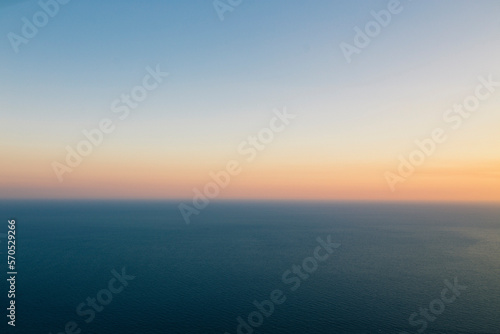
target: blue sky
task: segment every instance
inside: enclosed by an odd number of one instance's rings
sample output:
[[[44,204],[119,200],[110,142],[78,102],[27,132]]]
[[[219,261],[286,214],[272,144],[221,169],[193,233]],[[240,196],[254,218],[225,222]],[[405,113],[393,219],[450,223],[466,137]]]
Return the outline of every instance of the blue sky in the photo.
[[[500,23],[497,15],[500,4],[496,1],[471,2],[467,1],[402,1],[403,11],[394,17],[392,23],[348,67],[337,45],[342,41],[352,42],[354,25],[363,26],[370,18],[370,11],[386,8],[388,1],[351,2],[347,1],[317,1],[313,3],[302,1],[245,1],[232,12],[228,12],[223,23],[219,20],[210,1],[121,1],[119,6],[110,2],[74,0],[60,8],[59,13],[26,45],[21,45],[19,54],[12,53],[7,38],[1,39],[2,89],[8,104],[18,105],[28,115],[35,116],[42,110],[45,117],[71,115],[79,118],[83,108],[88,107],[83,117],[101,113],[102,104],[117,92],[135,83],[146,66],[159,63],[171,73],[169,84],[180,93],[171,99],[171,103],[191,100],[206,101],[203,108],[195,104],[196,114],[232,113],[243,104],[249,106],[256,100],[269,106],[286,103],[304,88],[332,89],[371,84],[416,68],[430,68],[435,60],[459,57],[475,44],[497,41],[500,34]],[[2,9],[0,28],[4,36],[10,31],[19,32],[22,16],[29,17],[39,9],[36,1],[24,1]],[[185,110],[168,110],[168,115],[185,114]],[[28,101],[22,98],[26,94],[38,98]],[[162,111],[156,111],[151,117],[157,118]],[[54,91],[61,97],[54,102]],[[475,62],[468,54],[467,62]],[[446,78],[436,77],[446,83]]]
[[[205,144],[215,157],[227,155],[245,134],[267,121],[273,108],[287,107],[302,118],[292,133],[283,135],[282,152],[298,150],[315,162],[324,161],[325,152],[331,152],[331,157],[347,160],[360,155],[369,160],[372,155],[385,154],[390,159],[413,138],[433,127],[444,109],[469,91],[477,83],[477,76],[499,72],[500,1],[401,1],[402,9],[368,46],[348,64],[339,47],[340,42],[353,43],[354,26],[362,27],[372,19],[370,12],[387,8],[388,1],[267,1],[245,0],[221,21],[210,1],[127,1],[113,2],[73,0],[61,6],[57,15],[26,45],[21,45],[19,53],[13,52],[7,37],[8,32],[20,33],[23,17],[31,18],[40,8],[37,1],[9,1],[0,8],[0,62],[0,111],[2,118],[0,138],[7,149],[46,150],[47,159],[58,159],[64,154],[64,146],[77,142],[82,128],[94,126],[100,119],[110,114],[109,105],[115,98],[141,82],[146,67],[159,65],[171,74],[163,85],[152,93],[110,139],[114,151],[125,150],[132,145],[168,150],[169,143],[174,143],[178,149],[195,152]],[[373,145],[384,148],[381,153],[374,154]],[[499,117],[482,120],[490,124]]]

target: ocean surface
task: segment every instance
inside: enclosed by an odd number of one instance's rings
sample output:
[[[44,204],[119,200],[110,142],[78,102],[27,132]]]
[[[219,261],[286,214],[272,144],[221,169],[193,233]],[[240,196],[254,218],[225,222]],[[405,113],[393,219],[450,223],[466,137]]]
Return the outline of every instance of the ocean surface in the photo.
[[[49,201],[3,201],[0,205],[0,233],[7,233],[7,219],[16,219],[16,327],[7,325],[7,238],[0,238],[1,314],[0,333],[111,333],[116,334],[139,333],[246,333],[329,333],[500,333],[500,205],[420,204],[233,202],[212,203],[186,225],[175,202]]]

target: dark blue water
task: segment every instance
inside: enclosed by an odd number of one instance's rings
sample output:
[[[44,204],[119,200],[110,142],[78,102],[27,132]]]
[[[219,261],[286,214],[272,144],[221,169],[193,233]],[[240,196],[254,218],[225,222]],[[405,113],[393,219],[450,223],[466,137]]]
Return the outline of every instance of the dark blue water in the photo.
[[[0,239],[2,289],[0,333],[237,333],[238,316],[247,323],[240,328],[240,333],[407,333],[500,333],[500,206],[464,205],[312,203],[212,203],[186,226],[175,203],[145,202],[69,202],[4,202],[0,204],[0,233],[6,233],[7,219],[15,216],[17,223],[16,327],[7,326],[6,239]],[[272,314],[260,318],[253,301],[269,300],[273,290],[281,290],[281,304],[274,304]],[[319,244],[317,238],[327,239],[330,234],[332,242],[342,244],[330,253],[324,248],[319,248],[325,261],[310,262]],[[119,293],[109,293],[109,282],[124,269],[128,279]],[[444,298],[455,300],[446,303],[440,298],[447,279],[451,285],[456,277],[461,288],[455,296],[449,288]],[[286,283],[281,276],[294,265],[302,265],[305,258],[309,274],[301,268],[301,276],[290,272]],[[87,297],[94,298],[99,294],[105,306],[96,301],[99,312],[86,304]],[[429,309],[431,303],[435,313],[419,314],[419,308]],[[112,288],[119,289],[124,284],[114,279]],[[76,308],[83,303],[83,315],[77,315]],[[251,313],[255,327],[248,324]],[[414,313],[413,324],[409,324],[409,317]]]

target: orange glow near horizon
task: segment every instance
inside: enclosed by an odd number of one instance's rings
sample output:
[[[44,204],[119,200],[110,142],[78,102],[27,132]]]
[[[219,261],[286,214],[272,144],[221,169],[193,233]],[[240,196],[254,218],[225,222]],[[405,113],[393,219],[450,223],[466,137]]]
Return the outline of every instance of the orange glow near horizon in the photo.
[[[262,161],[248,164],[241,162],[242,173],[231,177],[229,185],[221,190],[216,199],[323,200],[403,201],[447,201],[500,202],[500,162],[464,163],[446,166],[437,166],[433,164],[421,166],[404,182],[396,184],[396,192],[391,192],[384,178],[384,172],[393,166],[389,166],[372,162],[365,164],[326,164],[321,166],[317,164],[281,164],[277,162]],[[10,194],[8,198],[59,198],[160,199],[193,198],[193,189],[198,188],[201,192],[207,183],[213,182],[208,173],[220,171],[225,166],[213,164],[210,170],[199,162],[192,164],[182,161],[173,164],[166,161],[154,161],[147,158],[130,160],[114,157],[90,160],[85,162],[71,173],[66,174],[64,182],[59,183],[50,166],[51,161],[44,158],[38,159],[19,153],[17,161],[23,163],[2,165],[2,175],[10,175],[0,178],[0,186]],[[33,160],[45,168],[32,168]]]

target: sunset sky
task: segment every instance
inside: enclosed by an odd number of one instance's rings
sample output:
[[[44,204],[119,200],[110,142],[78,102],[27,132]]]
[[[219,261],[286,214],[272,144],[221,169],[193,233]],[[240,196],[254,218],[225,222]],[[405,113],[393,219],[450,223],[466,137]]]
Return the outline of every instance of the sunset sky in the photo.
[[[400,1],[400,12],[348,63],[339,45],[343,42],[353,44],[356,26],[362,28],[375,18],[369,13],[387,9],[389,1],[244,1],[220,20],[211,0],[184,1],[110,2],[91,0],[60,5],[57,13],[15,52],[9,39],[9,32],[22,36],[23,17],[30,21],[41,8],[37,1],[9,1],[0,7],[0,152],[0,199],[46,198],[113,198],[168,199],[193,197],[193,188],[202,189],[211,180],[210,173],[225,169],[228,161],[238,161],[241,170],[217,196],[221,199],[262,199],[500,201],[500,85],[480,90],[491,93],[458,125],[445,117],[447,110],[473,96],[484,78],[500,84],[500,1]],[[391,191],[384,173],[397,173],[400,155],[407,158],[417,147],[414,141],[430,138],[434,129],[442,128],[446,137],[414,172]],[[86,138],[81,131],[97,128],[102,119],[111,119],[114,127],[81,163],[59,181],[52,163],[66,164],[67,146],[74,148]],[[272,118],[284,110],[294,116],[250,162],[238,149],[240,145],[269,126]],[[123,120],[111,104],[144,83],[144,77],[157,68],[169,74],[156,82],[151,76],[148,84],[157,86]]]

